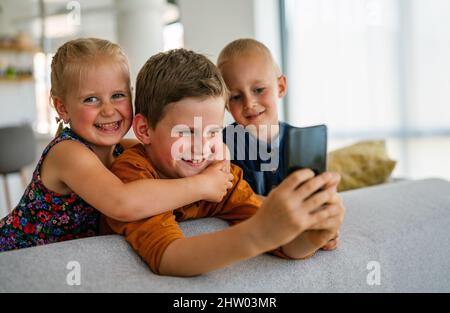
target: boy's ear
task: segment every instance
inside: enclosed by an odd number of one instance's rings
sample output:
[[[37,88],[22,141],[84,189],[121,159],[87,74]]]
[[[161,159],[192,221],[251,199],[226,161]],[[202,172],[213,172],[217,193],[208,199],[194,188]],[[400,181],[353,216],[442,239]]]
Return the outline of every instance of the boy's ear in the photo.
[[[139,113],[134,117],[133,122],[133,129],[134,133],[138,140],[144,144],[148,144],[147,145],[151,143],[150,128],[149,124],[146,117]]]
[[[56,111],[58,114],[59,118],[61,118],[66,124],[69,123],[70,120],[68,112],[65,106],[59,97],[53,97],[52,100],[54,106]]]
[[[286,76],[282,75],[277,78],[278,84],[278,97],[281,98],[285,96],[286,95],[287,87],[287,80]]]

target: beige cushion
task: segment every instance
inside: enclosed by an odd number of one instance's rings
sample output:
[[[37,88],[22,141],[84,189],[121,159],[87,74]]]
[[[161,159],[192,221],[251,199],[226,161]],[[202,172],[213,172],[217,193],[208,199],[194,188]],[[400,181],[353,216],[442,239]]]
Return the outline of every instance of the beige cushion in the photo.
[[[373,140],[371,141],[362,141],[346,147],[333,151],[328,154],[328,170],[339,173],[342,177],[337,191],[342,191],[364,187],[382,183],[388,179],[397,163],[388,157],[384,140]]]

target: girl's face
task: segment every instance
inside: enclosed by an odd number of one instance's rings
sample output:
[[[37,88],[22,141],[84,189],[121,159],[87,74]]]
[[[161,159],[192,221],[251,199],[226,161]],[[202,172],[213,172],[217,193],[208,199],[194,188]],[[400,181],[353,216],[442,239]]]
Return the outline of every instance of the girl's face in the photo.
[[[78,135],[91,144],[99,147],[112,146],[118,143],[128,131],[131,125],[132,117],[132,113],[131,94],[129,88],[128,78],[120,64],[112,62],[104,62],[86,70],[80,78],[79,88],[69,89],[67,93],[63,99],[56,99],[55,106],[60,116],[64,121],[69,122],[72,130]]]

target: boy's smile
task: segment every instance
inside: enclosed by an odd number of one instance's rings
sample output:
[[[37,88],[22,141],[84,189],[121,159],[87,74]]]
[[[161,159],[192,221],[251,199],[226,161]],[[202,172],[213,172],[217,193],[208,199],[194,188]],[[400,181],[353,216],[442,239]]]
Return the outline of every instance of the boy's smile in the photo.
[[[244,118],[250,122],[250,124],[254,124],[257,123],[258,118],[266,112],[266,109],[259,109],[261,110],[248,111],[244,113]]]
[[[222,147],[222,137],[220,133],[222,129],[225,105],[225,100],[221,97],[207,97],[203,98],[185,98],[179,101],[171,103],[166,108],[163,117],[157,124],[155,129],[149,128],[149,137],[150,144],[145,146],[147,153],[152,163],[160,174],[162,178],[179,178],[192,176],[198,174],[202,171],[216,158],[219,151],[218,147]]]

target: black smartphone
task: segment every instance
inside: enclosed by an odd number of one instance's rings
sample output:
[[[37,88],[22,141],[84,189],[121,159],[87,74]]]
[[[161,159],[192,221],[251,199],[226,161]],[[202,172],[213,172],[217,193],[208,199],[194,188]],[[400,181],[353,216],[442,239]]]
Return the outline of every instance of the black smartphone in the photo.
[[[307,168],[313,170],[316,175],[320,174],[326,171],[327,165],[326,161],[327,157],[327,129],[326,125],[314,125],[316,126],[304,127],[294,127],[287,130],[285,152],[286,176],[296,170]]]

